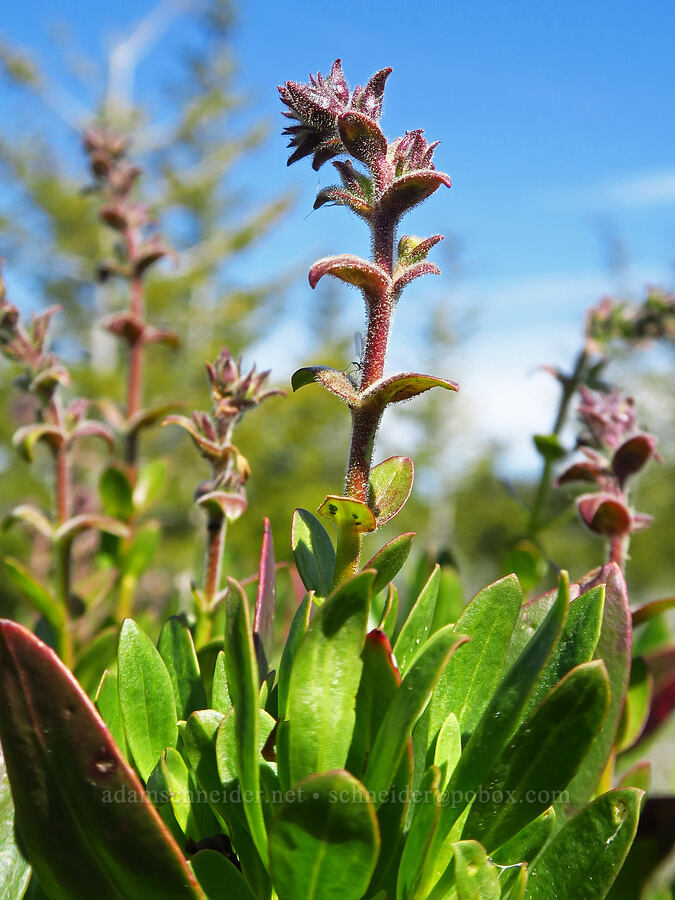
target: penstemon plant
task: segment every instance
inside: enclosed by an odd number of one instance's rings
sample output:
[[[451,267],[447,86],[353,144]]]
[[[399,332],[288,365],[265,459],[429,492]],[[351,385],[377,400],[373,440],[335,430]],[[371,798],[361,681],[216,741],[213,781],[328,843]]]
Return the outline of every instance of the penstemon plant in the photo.
[[[317,512],[336,524],[336,542],[312,512],[295,510],[291,548],[305,591],[279,653],[273,643],[276,569],[270,524],[265,522],[254,605],[240,582],[220,577],[225,522],[243,511],[247,463],[232,441],[232,429],[243,413],[263,400],[266,374],[244,373],[225,350],[209,371],[213,412],[166,419],[185,428],[213,470],[195,496],[207,520],[207,555],[195,622],[183,615],[165,622],[156,644],[131,617],[121,627],[115,664],[106,669],[92,703],[63,662],[29,630],[11,621],[0,621],[0,734],[8,777],[0,779],[1,808],[16,811],[2,817],[0,898],[21,898],[29,885],[34,898],[178,898],[264,900],[409,900],[607,897],[635,836],[645,785],[644,770],[635,768],[614,780],[614,759],[638,739],[645,694],[631,678],[632,617],[618,556],[572,585],[563,570],[556,590],[525,602],[515,574],[482,589],[457,616],[448,616],[438,565],[405,613],[392,580],[408,557],[413,534],[397,536],[362,565],[361,538],[396,516],[413,488],[413,461],[397,456],[372,467],[376,432],[386,407],[438,385],[455,391],[455,383],[422,374],[384,375],[392,313],[403,288],[418,276],[438,270],[425,257],[439,238],[395,237],[402,214],[450,181],[432,165],[433,150],[418,130],[388,143],[379,126],[387,68],[350,93],[338,59],[328,76],[282,86],[294,161],[312,155],[315,169],[334,157],[342,185],[321,190],[315,204],[345,205],[368,223],[373,239],[373,260],[341,255],[318,261],[309,272],[312,287],[326,273],[362,289],[368,326],[357,375],[313,365],[294,374],[293,389],[317,381],[350,406],[352,429],[344,492],[326,497]],[[624,482],[636,460],[621,442],[611,462],[593,471],[603,494],[624,505]],[[653,439],[628,428],[619,437],[639,441],[643,460],[653,453]],[[590,424],[596,398],[588,394],[581,412]],[[606,429],[594,435],[610,447]]]

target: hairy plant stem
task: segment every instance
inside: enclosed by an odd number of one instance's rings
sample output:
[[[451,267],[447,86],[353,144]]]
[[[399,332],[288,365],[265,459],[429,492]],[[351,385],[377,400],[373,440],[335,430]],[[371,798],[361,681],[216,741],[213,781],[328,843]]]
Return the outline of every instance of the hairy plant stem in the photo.
[[[126,420],[130,420],[142,407],[144,350],[144,334],[143,330],[128,339],[128,366]],[[144,285],[142,275],[135,274],[130,282],[130,315],[140,323],[144,321]],[[125,451],[125,460],[133,476],[136,467],[138,454],[138,430],[134,429],[127,436]],[[129,227],[125,234],[129,259],[133,265],[137,257],[139,238],[137,229]]]
[[[345,495],[364,503],[368,503],[368,488],[375,438],[385,407],[380,405],[373,404],[352,409],[352,424],[350,446],[345,485]],[[377,295],[367,296],[367,328],[361,365],[360,393],[364,392],[383,376],[391,322],[396,300],[388,287]],[[362,534],[349,527],[338,527],[334,583],[336,585],[359,570],[362,540]],[[371,224],[373,255],[373,261],[391,276],[393,267],[396,221],[390,217],[376,214]]]
[[[70,616],[70,601],[72,566],[72,538],[66,537],[57,542],[54,547],[55,590],[56,598],[62,610],[63,620],[60,632],[56,635],[59,655],[68,667],[72,668],[74,661],[74,654]],[[60,526],[69,519],[71,512],[71,490],[69,448],[62,445],[54,450],[54,498],[57,522]],[[63,423],[63,412],[58,397],[54,397],[50,402],[49,410],[50,416],[60,427]]]
[[[609,542],[608,553],[608,562],[617,564],[620,570],[624,572],[627,553],[629,545],[629,536],[623,535],[619,535],[611,538]]]
[[[213,510],[208,513],[206,532],[207,531],[203,593],[203,602],[198,606],[195,639],[196,646],[201,646],[210,639],[213,625],[213,620],[217,607],[216,600],[220,587],[222,572],[222,563],[226,530],[226,518],[221,510]]]
[[[562,390],[551,435],[558,437],[566,423],[571,402],[579,386],[584,382],[586,365],[588,360],[588,353],[584,347],[578,354],[572,374],[562,382]],[[550,492],[555,462],[548,457],[544,462],[530,518],[528,530],[528,538],[538,544],[538,536],[544,524],[544,512]]]

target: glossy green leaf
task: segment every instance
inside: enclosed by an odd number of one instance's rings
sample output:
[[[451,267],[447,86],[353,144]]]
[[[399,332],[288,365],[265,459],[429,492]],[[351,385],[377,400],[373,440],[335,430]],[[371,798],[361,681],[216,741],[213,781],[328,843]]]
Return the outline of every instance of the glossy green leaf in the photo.
[[[319,610],[310,624],[295,657],[291,673],[288,698],[289,742],[289,769],[291,782],[295,783],[310,774],[344,767],[348,755],[355,718],[355,701],[359,686],[362,668],[361,654],[364,647],[370,595],[374,572],[364,572],[342,583]]]
[[[400,571],[409,555],[415,533],[411,532],[400,535],[394,538],[382,547],[364,567],[364,569],[375,569],[377,573],[373,585],[373,595],[377,594],[386,587]]]
[[[632,661],[629,682],[629,686],[616,739],[616,752],[622,752],[636,743],[642,732],[649,716],[652,697],[653,683],[653,677],[642,657],[636,657]]]
[[[519,729],[479,788],[467,820],[463,835],[478,839],[490,851],[500,847],[556,801],[579,769],[602,725],[609,702],[609,683],[604,663],[599,660],[578,666],[570,672],[552,689],[532,715]]]
[[[99,482],[99,492],[104,512],[109,516],[127,522],[133,514],[134,508],[131,485],[127,476],[119,467],[113,465],[102,471]]]
[[[259,753],[259,737],[260,731],[258,698],[259,682],[250,614],[246,594],[238,583],[230,578],[228,582],[229,589],[226,600],[225,659],[228,685],[234,708],[237,760],[237,769],[242,791],[244,810],[258,853],[266,865],[268,857],[267,838],[264,822],[260,794]]]
[[[503,668],[509,642],[522,601],[522,595],[517,578],[511,575],[488,586],[471,600],[456,623],[456,631],[470,638],[470,642],[451,661],[439,681],[431,702],[430,735],[432,739],[450,712],[454,713],[465,736],[472,732],[491,698]]]
[[[10,787],[1,746],[0,747],[0,900],[21,900],[27,888],[31,875],[31,867],[21,854],[16,842],[14,809]]]
[[[539,584],[546,573],[548,565],[547,561],[539,548],[530,541],[522,540],[506,553],[502,562],[502,573],[507,574],[514,573],[517,577],[524,594],[527,595]]]
[[[457,621],[463,612],[466,605],[463,586],[457,571],[454,567],[442,563],[440,577],[439,592],[432,624],[432,632],[437,630],[446,625]]]
[[[5,568],[11,580],[21,592],[23,596],[49,623],[56,631],[60,630],[64,622],[64,614],[63,610],[49,590],[38,582],[28,570],[18,560],[8,556],[4,560]]]
[[[105,670],[114,664],[116,658],[118,643],[118,626],[111,626],[98,632],[95,636],[78,655],[75,662],[74,673],[77,679],[85,691],[90,697],[95,694]]]
[[[373,467],[370,474],[368,492],[368,502],[375,515],[378,527],[389,521],[400,511],[407,501],[411,493],[414,480],[414,465],[410,457],[390,457]]]
[[[538,434],[533,436],[533,440],[536,448],[539,453],[546,461],[555,462],[565,457],[568,452],[561,443],[558,436],[555,434],[542,435],[544,434]]]
[[[625,788],[632,787],[637,788],[647,793],[651,785],[652,765],[649,761],[643,761],[636,764],[622,774],[616,786],[619,788]]]
[[[133,620],[125,618],[120,635],[118,657],[118,686],[121,712],[128,745],[142,778],[146,781],[165,748],[176,746],[178,733],[175,701],[170,675],[159,653],[152,642]]]
[[[219,712],[224,715],[232,708],[232,702],[230,697],[225,666],[225,655],[223,651],[220,651],[217,656],[213,674],[211,698],[211,708]]]
[[[439,815],[441,796],[441,770],[433,765],[427,770],[420,785],[421,800],[415,805],[411,826],[406,837],[399,867],[396,888],[396,900],[417,900],[416,888],[426,862],[426,858],[430,851]]]
[[[146,462],[140,467],[132,495],[133,505],[136,511],[142,511],[152,506],[163,494],[166,486],[168,467],[166,460],[162,459],[156,459]]]
[[[307,630],[312,603],[312,594],[307,594],[299,605],[292,619],[287,639],[284,645],[279,665],[278,680],[278,712],[280,720],[287,716],[288,699],[288,693],[290,685],[291,672],[296,653]]]
[[[295,509],[293,516],[291,539],[295,563],[301,578],[307,590],[315,592],[318,597],[327,597],[332,588],[335,565],[335,551],[329,535],[319,520],[311,513],[303,509]]]
[[[180,753],[173,748],[167,748],[163,752],[159,762],[163,775],[167,785],[172,809],[177,822],[183,832],[188,835],[188,824],[191,810],[190,781],[189,771]]]
[[[390,584],[381,622],[379,627],[387,637],[391,644],[395,633],[398,615],[399,603],[399,592],[395,585]]]
[[[628,686],[631,663],[632,623],[625,580],[615,563],[602,568],[597,578],[598,582],[606,584],[604,609],[600,636],[595,653],[596,658],[604,660],[610,680],[610,706],[601,732],[594,743],[582,768],[569,787],[570,803],[558,805],[556,812],[562,818],[568,817],[574,810],[580,810],[594,794],[614,744]]]
[[[335,522],[339,529],[344,528],[359,533],[368,533],[374,531],[377,525],[373,512],[365,503],[348,496],[328,495],[316,511],[322,516]]]
[[[368,633],[362,655],[363,668],[355,705],[356,715],[346,768],[358,778],[362,777],[375,740],[376,735],[382,720],[382,715],[392,699],[400,682],[400,676],[394,665],[390,643],[382,631],[374,630]]]
[[[435,747],[434,764],[440,768],[442,773],[441,788],[445,787],[461,755],[461,727],[454,713],[450,713],[439,730]]]
[[[162,627],[158,642],[158,650],[169,674],[172,685],[178,719],[186,720],[193,711],[207,708],[206,693],[201,678],[197,658],[191,633],[182,620],[174,615]]]
[[[568,604],[567,580],[562,578],[557,597],[546,618],[518,659],[498,685],[480,720],[477,724],[448,783],[447,790],[453,801],[443,808],[438,833],[438,841],[443,841],[468,803],[472,792],[484,781],[517,727],[521,712],[540,672],[552,651],[561,632],[567,612]]]
[[[582,900],[600,900],[606,896],[624,861],[636,833],[642,791],[622,788],[602,795],[566,824],[537,859],[530,873],[525,896],[530,900],[549,900],[553,897],[572,897]]]
[[[500,882],[501,896],[502,900],[521,900],[524,896],[528,878],[527,864],[523,863],[518,867],[508,869],[500,874]]]
[[[220,723],[216,736],[216,758],[220,782],[225,786],[238,779],[238,760],[236,727],[234,710],[230,710]],[[259,709],[258,754],[258,765],[265,764],[260,755],[275,725],[274,719],[263,709]]]
[[[94,894],[102,900],[117,900],[121,897],[142,897],[146,900],[204,898],[181,853],[147,799],[141,783],[119,753],[100,717],[73,677],[50,649],[17,623],[0,622],[0,734],[15,802],[17,821],[27,851],[46,893],[54,900],[88,900]]]
[[[452,654],[467,638],[454,632],[452,626],[446,626],[430,638],[415,657],[393,697],[387,709],[378,732],[363,780],[364,784],[377,795],[389,789],[399,765],[414,725],[427,704],[434,686]]]
[[[103,674],[96,694],[95,701],[96,707],[112,736],[121,753],[127,758],[126,740],[119,699],[117,676],[109,670],[105,670]]]
[[[552,834],[554,829],[556,816],[553,807],[550,807],[517,833],[500,847],[490,854],[494,862],[502,866],[511,866],[523,862],[529,863],[533,861],[544,846]]]
[[[280,900],[360,900],[366,891],[376,864],[380,843],[374,806],[360,782],[347,772],[333,771],[308,777],[295,786],[293,798],[283,804],[270,832],[270,857],[272,880]]]
[[[455,382],[419,373],[401,373],[385,377],[375,382],[365,391],[361,395],[361,404],[372,403],[379,406],[406,401],[437,386],[447,390],[456,391],[460,388]]]
[[[206,849],[199,852],[192,858],[190,863],[201,886],[209,900],[256,900],[255,895],[237,868],[221,852]]]
[[[454,862],[457,896],[458,900],[499,900],[501,892],[498,875],[498,869],[487,857],[485,850],[479,843],[471,840],[466,840],[454,844]]]
[[[401,674],[405,673],[413,657],[430,635],[439,590],[440,578],[440,566],[435,566],[433,571],[412,608],[400,632],[394,645],[394,652]]]
[[[604,585],[599,585],[583,594],[570,603],[568,615],[559,640],[549,660],[539,676],[521,717],[522,722],[531,714],[545,695],[569,672],[576,667],[593,659],[600,633],[603,615],[605,592]]]

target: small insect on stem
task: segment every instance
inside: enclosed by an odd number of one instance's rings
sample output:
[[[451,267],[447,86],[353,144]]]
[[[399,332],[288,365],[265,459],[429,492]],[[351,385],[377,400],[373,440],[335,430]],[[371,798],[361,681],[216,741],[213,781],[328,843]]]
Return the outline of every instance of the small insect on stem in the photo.
[[[346,374],[352,374],[352,372],[361,372],[363,363],[363,344],[364,346],[363,335],[361,332],[355,332],[354,336],[355,354],[357,359],[351,361],[349,369],[346,372]]]

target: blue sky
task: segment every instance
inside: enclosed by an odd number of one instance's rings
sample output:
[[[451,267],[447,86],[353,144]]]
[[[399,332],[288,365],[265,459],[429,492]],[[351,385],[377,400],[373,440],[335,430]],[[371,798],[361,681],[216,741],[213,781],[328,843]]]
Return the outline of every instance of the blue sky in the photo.
[[[539,362],[566,363],[575,349],[584,309],[606,292],[640,297],[647,282],[672,286],[675,257],[675,112],[674,3],[663,0],[596,2],[538,0],[502,2],[387,3],[347,0],[335,2],[242,3],[235,40],[241,83],[254,101],[256,113],[277,125],[281,122],[275,85],[286,79],[305,80],[310,71],[326,71],[339,55],[350,83],[364,82],[377,68],[392,65],[382,126],[391,138],[410,128],[423,127],[430,140],[441,139],[435,163],[453,177],[453,188],[440,191],[404,224],[405,232],[423,234],[446,232],[460,243],[459,274],[411,289],[398,316],[399,336],[392,348],[391,367],[415,366],[415,342],[404,339],[413,329],[417,305],[446,291],[458,320],[471,318],[470,338],[450,354],[445,374],[466,387],[458,409],[468,424],[485,439],[506,438],[510,468],[527,469],[534,461],[518,430],[546,430],[550,417],[551,389],[544,376],[533,374]],[[345,210],[329,209],[310,214],[315,189],[332,181],[329,165],[316,174],[304,163],[285,169],[285,142],[275,130],[268,146],[242,174],[259,194],[295,187],[300,201],[280,233],[255,255],[256,272],[275,269],[282,259],[299,265],[330,252],[368,252],[361,223],[348,221]],[[37,0],[27,3],[8,0],[1,25],[5,36],[46,58],[53,75],[63,76],[54,52],[51,24],[67,23],[73,47],[94,57],[155,4],[146,0],[93,4],[88,0]],[[178,20],[140,69],[137,90],[158,101],[158,113],[163,113],[152,72],[172,70],[172,57],[183,27]],[[609,266],[608,234],[622,245],[621,267]],[[359,328],[359,302],[349,293],[350,310],[344,328]],[[299,309],[312,302],[309,290],[301,281],[294,290]],[[302,327],[299,320],[287,322],[284,334],[291,339]],[[297,362],[274,359],[283,370]],[[46,116],[45,128],[60,128]]]

